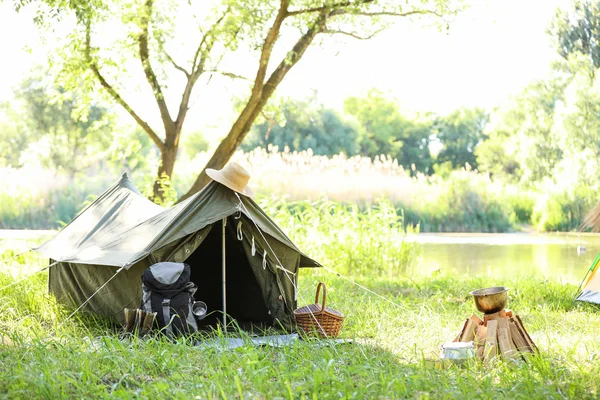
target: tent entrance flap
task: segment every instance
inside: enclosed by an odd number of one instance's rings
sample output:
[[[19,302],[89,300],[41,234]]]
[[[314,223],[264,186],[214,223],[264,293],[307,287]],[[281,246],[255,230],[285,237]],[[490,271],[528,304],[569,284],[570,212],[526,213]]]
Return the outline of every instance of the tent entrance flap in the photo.
[[[227,316],[235,320],[242,326],[248,323],[272,325],[273,321],[263,298],[262,291],[249,263],[241,242],[237,240],[234,221],[230,219],[226,225],[225,234],[226,238],[225,257],[227,263],[226,272],[226,298]],[[213,326],[223,319],[223,310],[222,263],[223,259],[222,248],[222,240],[223,224],[221,220],[214,224],[213,228],[201,244],[185,261],[191,268],[191,279],[198,287],[195,298],[206,303],[210,314],[201,322],[203,326]]]

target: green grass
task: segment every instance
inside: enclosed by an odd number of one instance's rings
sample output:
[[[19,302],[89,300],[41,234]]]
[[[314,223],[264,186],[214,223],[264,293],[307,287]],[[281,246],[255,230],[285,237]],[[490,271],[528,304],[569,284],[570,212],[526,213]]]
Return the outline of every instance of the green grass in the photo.
[[[301,271],[299,304],[312,303],[317,282],[324,281],[328,288],[328,305],[347,315],[341,337],[355,339],[356,343],[326,346],[300,341],[291,346],[278,348],[245,346],[232,350],[191,346],[184,338],[174,342],[159,338],[121,340],[116,329],[105,321],[81,313],[66,321],[70,311],[55,302],[46,292],[46,273],[42,272],[0,292],[0,335],[11,344],[0,345],[0,398],[281,398],[285,399],[370,398],[597,398],[600,394],[599,308],[588,304],[574,303],[572,297],[576,287],[551,280],[542,280],[524,275],[498,282],[492,278],[420,274],[414,267],[407,266],[403,272],[387,273],[374,257],[374,274],[363,269],[354,274],[344,259],[328,266],[349,271],[352,278],[397,304],[393,305],[325,271]],[[452,340],[474,308],[468,292],[474,289],[498,284],[510,286],[509,307],[519,314],[541,353],[527,364],[500,363],[487,368],[475,363],[462,368],[432,369],[423,360],[439,350],[440,343]],[[0,288],[44,266],[44,261],[32,252],[14,259],[14,252],[0,245]],[[222,337],[222,333],[214,333],[211,337]]]

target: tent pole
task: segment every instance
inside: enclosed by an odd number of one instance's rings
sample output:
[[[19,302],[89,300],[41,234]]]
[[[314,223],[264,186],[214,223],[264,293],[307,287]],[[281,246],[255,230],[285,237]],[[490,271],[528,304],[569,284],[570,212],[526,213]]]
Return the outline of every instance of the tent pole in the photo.
[[[222,221],[222,291],[223,313],[223,327],[225,331],[227,326],[226,307],[226,228],[227,218],[225,217]]]

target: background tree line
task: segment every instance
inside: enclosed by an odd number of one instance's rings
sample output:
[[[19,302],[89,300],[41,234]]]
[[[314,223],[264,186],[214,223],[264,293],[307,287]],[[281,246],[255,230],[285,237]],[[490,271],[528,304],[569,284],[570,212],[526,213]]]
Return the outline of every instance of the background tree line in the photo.
[[[459,109],[447,115],[408,112],[392,97],[374,90],[364,95],[347,98],[341,110],[330,109],[320,103],[317,95],[304,99],[288,99],[271,96],[240,146],[244,150],[275,145],[292,150],[310,149],[317,155],[347,154],[374,157],[383,153],[395,158],[410,174],[444,178],[465,167],[490,176],[493,181],[509,183],[518,187],[520,192],[559,193],[553,200],[546,196],[546,205],[536,205],[532,198],[514,207],[521,221],[527,222],[535,208],[552,208],[568,218],[570,222],[545,222],[551,227],[574,227],[583,212],[596,200],[600,185],[600,90],[598,81],[600,30],[600,1],[575,1],[570,9],[558,10],[547,31],[556,46],[557,55],[550,76],[530,84],[507,105],[493,110]],[[162,155],[160,150],[140,125],[123,116],[118,105],[98,92],[76,90],[55,77],[56,69],[36,71],[16,88],[14,101],[0,105],[0,166],[18,167],[34,164],[59,171],[71,177],[109,170],[113,176],[125,169],[152,178]],[[217,143],[196,129],[182,128],[177,156],[191,160],[200,152],[214,149]],[[242,99],[240,107],[248,105]]]
[[[484,131],[489,115],[482,109],[460,109],[446,116],[440,116],[429,113],[422,115],[403,114],[397,101],[373,89],[364,97],[350,97],[344,103],[344,112],[337,112],[321,105],[316,97],[304,100],[280,99],[273,114],[254,126],[249,136],[242,145],[242,149],[248,151],[256,147],[268,148],[272,144],[282,149],[286,147],[293,151],[312,150],[315,155],[332,155],[343,153],[349,156],[360,155],[373,158],[380,155],[388,155],[394,158],[408,171],[431,175],[442,163],[445,168],[454,169],[463,167],[467,164],[476,169],[477,161],[474,153],[477,146],[484,138]]]

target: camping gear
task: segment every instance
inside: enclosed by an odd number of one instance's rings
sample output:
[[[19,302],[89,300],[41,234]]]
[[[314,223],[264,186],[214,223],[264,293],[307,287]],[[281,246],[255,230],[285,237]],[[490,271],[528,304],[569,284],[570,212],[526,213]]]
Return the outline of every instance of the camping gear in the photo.
[[[184,263],[163,262],[152,265],[143,272],[142,279],[142,296],[141,309],[146,313],[156,312],[159,329],[164,329],[168,336],[177,335],[186,335],[197,332],[198,326],[193,313],[194,295],[197,289],[196,285],[190,281],[191,270],[190,266]]]
[[[475,353],[480,360],[487,364],[497,357],[505,359],[522,359],[527,361],[527,355],[537,353],[538,349],[527,332],[519,316],[504,308],[507,302],[507,287],[493,287],[472,291],[478,311],[482,309],[493,311],[483,314],[483,320],[474,314],[466,320],[460,332],[453,342],[458,343],[473,343],[475,347]]]
[[[326,287],[324,283],[320,282],[317,287],[315,298],[315,304],[313,304],[299,308],[294,311],[294,316],[297,324],[305,333],[310,334],[316,332],[319,336],[324,337],[333,338],[337,337],[341,328],[344,318],[343,314],[326,306]],[[322,303],[319,305],[319,296],[321,288],[323,288],[323,296]]]
[[[147,333],[151,330],[154,325],[156,313],[147,313],[140,309],[134,309],[124,308],[124,316],[125,320],[124,329],[125,333],[132,333],[136,332],[143,335]]]
[[[195,301],[192,307],[192,312],[196,320],[200,321],[201,320],[205,318],[207,313],[207,306],[204,302],[200,301]]]
[[[136,315],[137,315],[137,311],[138,310],[134,309],[125,308],[124,311],[124,320],[125,318],[124,328],[125,332],[131,332],[134,330]]]
[[[596,304],[600,304],[600,276],[597,272],[600,268],[600,255],[599,253],[592,263],[581,283],[577,292],[575,300],[588,302]]]
[[[235,191],[246,196],[253,197],[253,192],[248,185],[250,175],[240,164],[233,162],[229,162],[223,169],[219,170],[208,168],[206,170],[206,174],[215,181],[218,182]]]
[[[508,288],[504,287],[489,287],[491,288],[480,289],[469,292],[473,297],[477,310],[485,314],[492,314],[504,309],[507,303],[507,294]]]
[[[445,343],[441,346],[440,357],[441,359],[458,360],[464,360],[476,357],[475,356],[474,348],[474,344],[471,340],[471,342],[451,342]]]
[[[205,325],[214,325],[226,315],[236,320],[241,327],[247,324],[293,328],[293,311],[296,307],[295,291],[298,269],[302,267],[320,267],[320,264],[303,254],[251,198],[239,194],[214,180],[201,191],[171,208],[165,209],[145,199],[125,174],[122,178],[101,195],[53,238],[35,249],[56,264],[49,269],[49,290],[59,301],[76,306],[82,306],[83,310],[111,317],[123,322],[123,308],[138,308],[142,294],[140,277],[145,269],[158,262],[186,262],[191,268],[191,280],[197,284],[203,301],[211,306],[211,312],[201,323]],[[237,226],[242,221],[239,237]]]
[[[146,313],[146,314],[143,321],[141,330],[142,334],[145,334],[149,332],[153,327],[156,320],[157,313],[155,312],[151,312],[153,313]]]

